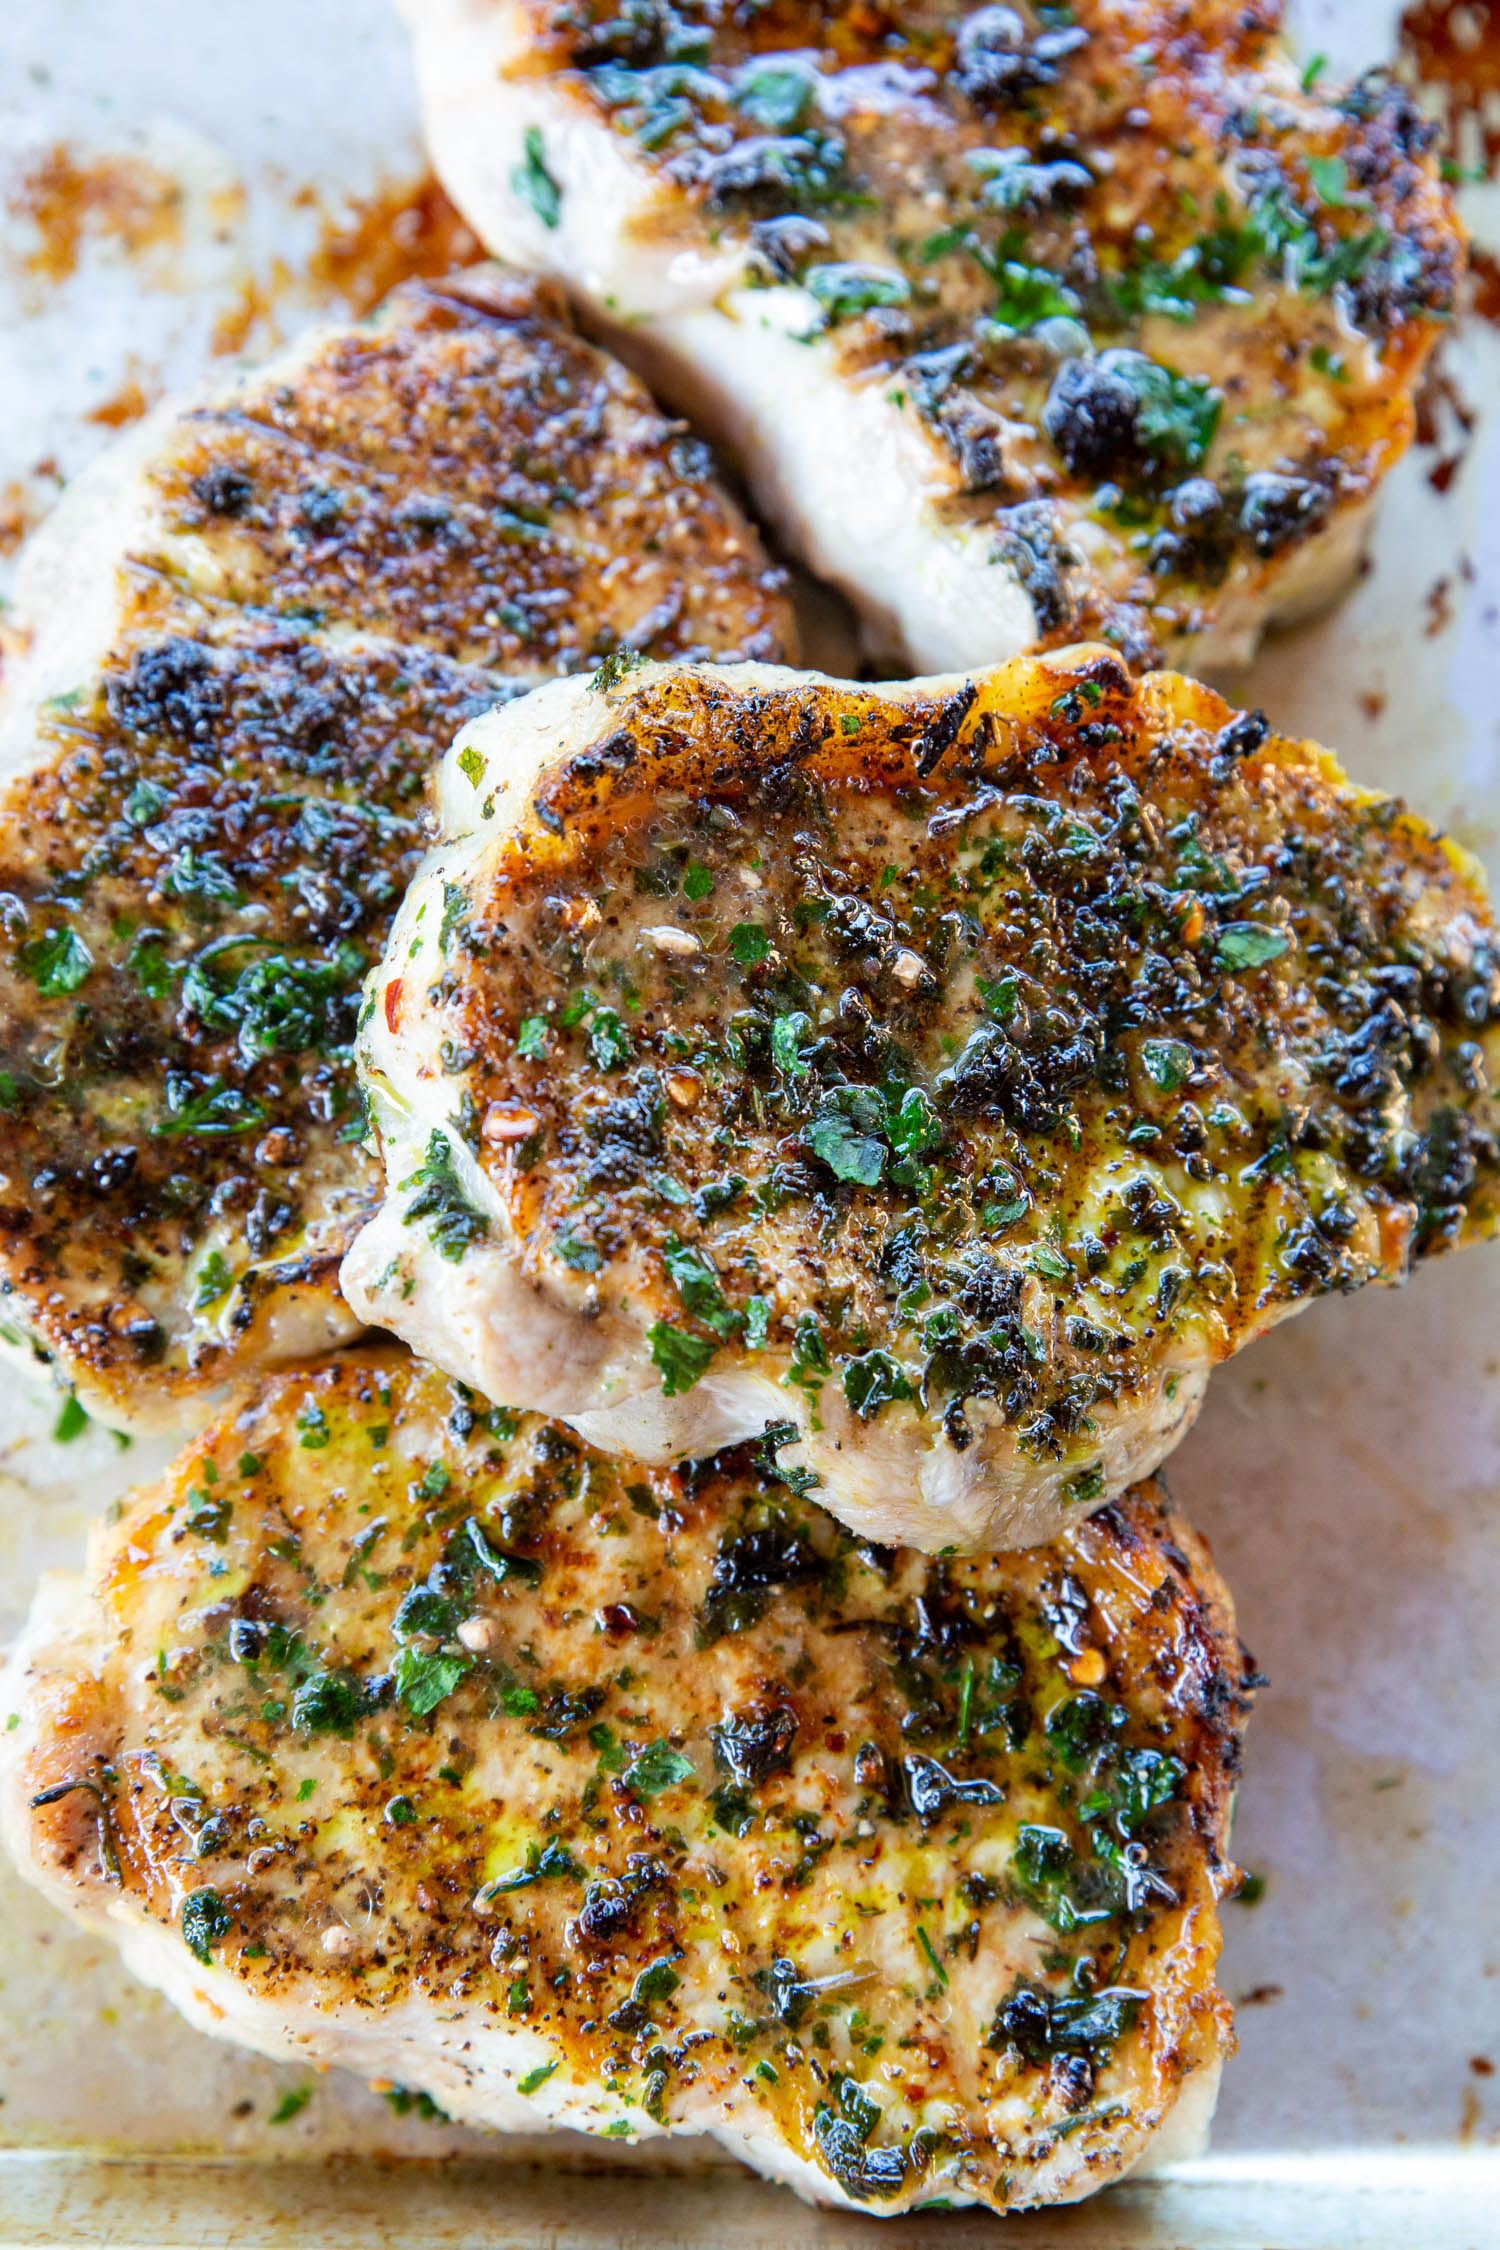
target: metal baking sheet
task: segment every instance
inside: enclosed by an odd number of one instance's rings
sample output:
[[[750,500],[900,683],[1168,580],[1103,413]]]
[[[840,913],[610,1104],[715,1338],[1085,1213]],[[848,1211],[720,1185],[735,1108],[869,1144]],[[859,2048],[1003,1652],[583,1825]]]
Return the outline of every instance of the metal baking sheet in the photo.
[[[1254,1718],[1235,1841],[1264,1886],[1258,1904],[1226,1908],[1225,1987],[1238,2004],[1240,2039],[1206,2157],[1069,2213],[1003,2222],[1008,2240],[1074,2249],[1476,2249],[1500,2241],[1500,1933],[1489,1872],[1500,1860],[1500,1798],[1492,1747],[1500,1674],[1500,1250],[1424,1273],[1409,1290],[1321,1306],[1218,1376],[1200,1426],[1170,1466],[1175,1499],[1211,1536],[1257,1659],[1273,1680]],[[472,246],[423,173],[403,36],[382,0],[9,0],[0,15],[0,561],[68,476],[159,393],[343,305],[366,306],[403,271],[439,268]],[[586,2143],[487,2139],[343,2077],[272,2066],[200,2036],[0,1868],[0,2245],[49,2242],[655,2245],[828,2250],[876,2239],[876,2223],[811,2213],[690,2146],[605,2172]],[[1368,575],[1333,615],[1273,645],[1236,689],[1282,727],[1338,746],[1357,779],[1405,791],[1500,870],[1500,334],[1477,318],[1450,340],[1419,446],[1390,483]],[[0,1396],[0,1636],[18,1622],[39,1569],[76,1565],[87,1520],[163,1458],[96,1429],[59,1445],[55,1395],[8,1379]],[[1303,51],[1350,70],[1393,51],[1399,10],[1392,0],[1308,0],[1294,11]],[[1411,10],[1460,59],[1487,35],[1500,57],[1500,5]],[[993,2240],[995,2220],[899,2221],[903,2246]],[[1481,242],[1500,243],[1500,188],[1466,186],[1464,209]],[[1483,118],[1470,117],[1465,162],[1482,159]]]

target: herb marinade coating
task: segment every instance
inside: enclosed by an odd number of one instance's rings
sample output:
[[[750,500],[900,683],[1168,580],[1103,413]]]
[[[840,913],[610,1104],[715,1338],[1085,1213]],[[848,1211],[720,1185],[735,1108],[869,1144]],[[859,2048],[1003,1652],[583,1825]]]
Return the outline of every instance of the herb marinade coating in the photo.
[[[467,730],[440,778],[447,843],[413,886],[367,1000],[361,1059],[387,1166],[387,1201],[344,1269],[353,1302],[453,1372],[576,1422],[592,1440],[663,1460],[783,1422],[832,1509],[866,1533],[936,1548],[1040,1538],[1154,1466],[1188,1422],[1210,1367],[1319,1293],[1403,1278],[1412,1260],[1496,1228],[1500,965],[1478,864],[1390,799],[1351,787],[1331,758],[1171,674],[1137,681],[1098,647],[961,680],[874,687],[764,668],[657,670],[548,688]]]
[[[680,655],[763,654],[788,646],[789,610],[754,533],[716,487],[706,450],[661,416],[635,382],[573,332],[556,291],[486,270],[398,292],[373,322],[320,334],[207,406],[167,408],[93,473],[42,536],[29,595],[37,646],[10,686],[0,818],[0,1173],[1,1316],[26,1328],[110,1419],[181,1418],[171,1401],[245,1361],[321,1348],[357,1327],[335,1292],[336,1266],[374,1187],[350,1055],[358,993],[421,851],[421,797],[430,772],[466,718],[543,677],[596,662],[624,641]]]
[[[1182,2093],[1207,2094],[1231,2035],[1215,1975],[1229,1805],[1249,1684],[1225,1594],[1202,1546],[1149,1487],[1087,1521],[1054,1549],[945,1562],[859,1543],[748,1449],[665,1473],[590,1453],[565,1428],[502,1412],[390,1349],[275,1377],[98,1536],[88,1582],[39,1609],[18,1662],[24,1719],[6,1745],[6,1816],[23,1865],[61,1903],[103,1928],[200,2023],[278,2054],[335,2060],[426,2090],[454,2114],[505,2125],[572,2124],[615,2138],[705,2130],[808,2192],[888,2211],[935,2199],[1013,2207],[1089,2193],[1135,2161]]]
[[[1102,636],[1139,669],[1166,660],[1196,669],[1248,657],[1264,621],[1328,590],[1354,562],[1366,501],[1412,437],[1415,380],[1453,306],[1463,239],[1413,96],[1379,73],[1337,93],[1297,74],[1283,44],[1280,7],[1215,0],[1076,0],[1075,6],[673,5],[667,0],[431,0],[410,10],[427,81],[429,135],[455,195],[488,240],[576,288],[702,420],[720,411],[782,533],[865,606],[875,633],[919,670],[994,661],[1028,647]],[[861,483],[878,454],[881,476],[908,480],[910,515],[958,613],[951,618],[838,528],[839,501],[866,530],[885,517]],[[844,395],[850,449],[841,486],[819,477],[819,450],[840,446],[837,409],[813,403],[825,381]],[[998,577],[1021,589],[1031,628],[999,639]],[[616,225],[589,187],[595,178],[633,202]]]

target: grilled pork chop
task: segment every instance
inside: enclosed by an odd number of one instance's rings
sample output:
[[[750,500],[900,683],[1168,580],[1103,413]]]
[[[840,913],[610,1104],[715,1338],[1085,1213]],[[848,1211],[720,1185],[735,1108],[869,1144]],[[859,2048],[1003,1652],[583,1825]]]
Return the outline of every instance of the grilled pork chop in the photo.
[[[1082,2196],[1140,2160],[1182,2110],[1206,2111],[1231,2029],[1215,1980],[1229,1807],[1249,1684],[1226,1596],[1203,1546],[1146,1486],[1046,1550],[952,1562],[864,1546],[749,1450],[664,1473],[590,1453],[562,1426],[509,1415],[390,1348],[275,1377],[97,1535],[88,1580],[51,1583],[11,1664],[20,1727],[3,1742],[5,1826],[24,1870],[204,2028],[278,2056],[334,2061],[427,2091],[456,2117],[508,2127],[571,2126],[616,2139],[703,2132],[806,2194],[889,2213],[934,2200],[1008,2208]]]
[[[552,684],[465,729],[439,775],[443,843],[413,884],[365,1003],[360,1062],[386,1165],[387,1198],[342,1269],[350,1304],[477,1389],[568,1419],[594,1444],[661,1463],[779,1427],[831,1510],[860,1534],[935,1550],[1044,1540],[1154,1467],[1188,1427],[1212,1365],[1321,1292],[1403,1277],[1411,1260],[1500,1226],[1500,961],[1477,863],[1387,799],[1348,785],[1333,760],[1171,674],[1134,682],[1111,652],[1087,648],[965,679],[868,686],[764,667],[644,670]]]
[[[7,1317],[25,1326],[110,1421],[181,1420],[181,1398],[249,1360],[295,1356],[355,1332],[335,1289],[336,1267],[373,1190],[349,1053],[359,988],[420,850],[418,819],[426,776],[465,718],[524,686],[624,645],[678,655],[765,655],[789,646],[789,610],[753,532],[717,486],[705,450],[658,414],[636,381],[573,333],[555,290],[483,270],[449,283],[402,289],[371,324],[324,331],[218,397],[164,409],[79,484],[34,544],[18,603],[34,640],[12,676],[0,736],[0,1262]]]
[[[1453,300],[1462,241],[1411,96],[1376,76],[1336,96],[1300,84],[1286,57],[1274,0],[1077,0],[1077,5],[729,8],[666,0],[403,0],[415,33],[430,141],[449,190],[493,249],[560,277],[659,387],[738,452],[762,507],[794,549],[860,606],[873,647],[921,671],[968,667],[1095,635],[1141,666],[1164,659],[1198,669],[1247,659],[1263,627],[1335,592],[1356,561],[1371,495],[1412,434],[1414,383]]]

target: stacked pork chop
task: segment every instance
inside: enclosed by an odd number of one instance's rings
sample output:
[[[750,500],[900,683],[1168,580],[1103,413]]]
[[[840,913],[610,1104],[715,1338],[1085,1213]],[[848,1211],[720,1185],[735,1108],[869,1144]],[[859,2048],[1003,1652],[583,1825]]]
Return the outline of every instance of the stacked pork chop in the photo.
[[[652,379],[737,451],[762,507],[790,545],[852,597],[875,649],[918,670],[944,670],[1101,634],[1140,662],[1235,663],[1249,656],[1264,626],[1336,591],[1355,563],[1372,493],[1411,437],[1413,384],[1452,304],[1461,246],[1411,97],[1377,75],[1332,95],[1300,81],[1281,39],[1278,7],[1227,0],[1083,0],[1076,6],[804,5],[735,9],[689,0],[407,0],[433,151],[448,188],[492,250],[557,276]]]
[[[861,606],[873,646],[962,671],[879,686],[798,671],[783,584],[695,441],[568,323],[560,296],[491,271],[413,293],[199,407],[163,415],[59,513],[30,567],[31,647],[9,684],[2,1253],[17,1329],[111,1415],[200,1422],[175,1469],[96,1536],[85,1579],[47,1587],[14,1659],[3,1818],[22,1868],[207,2029],[425,2088],[457,2117],[634,2138],[705,2132],[806,2194],[872,2211],[1071,2200],[1183,2145],[1206,2119],[1231,2026],[1214,1974],[1249,1668],[1209,1554],[1149,1479],[1194,1416],[1210,1367],[1318,1294],[1382,1280],[1500,1226],[1500,956],[1478,868],[1408,812],[1153,659],[1232,657],[1346,564],[1453,287],[1461,246],[1416,118],[1377,80],[1330,101],[1298,87],[1266,9],[1133,5],[828,12],[411,0],[437,159],[490,243],[556,276],[736,452],[781,533]]]
[[[398,292],[371,324],[318,334],[225,392],[161,409],[81,480],[34,543],[16,595],[24,652],[8,671],[0,737],[0,879],[9,941],[0,964],[0,1172],[0,1269],[9,1309],[108,1420],[181,1422],[184,1403],[237,1368],[322,1347],[356,1332],[335,1291],[336,1267],[373,1189],[350,1053],[359,990],[419,856],[427,775],[467,715],[621,648],[686,658],[787,655],[793,628],[780,580],[697,444],[573,329],[554,290],[493,271]]]

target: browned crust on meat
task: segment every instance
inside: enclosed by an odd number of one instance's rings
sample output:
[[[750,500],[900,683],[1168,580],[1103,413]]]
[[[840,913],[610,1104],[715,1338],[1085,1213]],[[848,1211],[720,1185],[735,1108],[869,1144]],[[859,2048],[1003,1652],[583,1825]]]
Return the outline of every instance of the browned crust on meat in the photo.
[[[1210,2065],[1230,2040],[1215,1905],[1237,1879],[1225,1845],[1250,1680],[1223,1582],[1157,1486],[1142,1486],[1050,1549],[951,1560],[867,1549],[740,1451],[684,1472],[649,1472],[587,1452],[561,1427],[500,1416],[402,1354],[353,1353],[274,1380],[217,1425],[101,1540],[86,1602],[29,1650],[17,1799],[34,1799],[26,1845],[44,1882],[64,1900],[172,1929],[182,1921],[221,2002],[231,1984],[286,2021],[310,2004],[374,2022],[404,2003],[462,2012],[467,2040],[524,2021],[562,2071],[661,2121],[737,2104],[874,2208],[931,2173],[1001,2210],[1052,2192],[1077,2194],[1115,2174],[1170,2107],[1185,2073]],[[842,2074],[879,2082],[887,2108],[875,2141],[827,2133]],[[850,1991],[796,1993],[846,1920]],[[1090,1991],[1112,1995],[1076,2035],[1049,2010]],[[914,2128],[929,2101],[955,2101],[960,2123],[933,2141]],[[431,1712],[413,1709],[450,1664]]]
[[[643,226],[666,241],[746,247],[758,277],[813,288],[847,375],[902,402],[932,439],[949,528],[986,533],[1032,597],[1042,646],[1099,635],[1140,668],[1191,651],[1193,637],[1269,601],[1308,540],[1359,510],[1412,439],[1414,384],[1454,305],[1465,239],[1413,96],[1381,72],[1340,91],[1298,81],[1285,58],[1280,7],[1200,0],[1081,0],[1063,16],[994,7],[656,4],[623,13],[609,0],[524,0],[533,44],[514,76],[547,75],[560,97],[622,138],[660,192]],[[1186,393],[1126,430],[1129,392],[1065,362],[1084,346],[1092,356],[1129,351],[1214,388],[1218,409],[1211,427]]]
[[[573,331],[556,291],[488,269],[398,291],[371,323],[331,333],[297,366],[171,421],[146,475],[151,523],[119,563],[119,620],[94,672],[36,711],[33,762],[0,797],[5,953],[0,965],[0,1266],[9,1312],[107,1414],[137,1418],[295,1340],[324,1344],[353,1328],[335,1293],[336,1266],[372,1195],[349,1049],[360,977],[377,955],[422,844],[419,819],[427,774],[465,718],[542,677],[593,662],[622,644],[686,657],[784,652],[793,632],[782,579],[716,481],[705,449],[657,411],[637,382]]]
[[[1172,674],[1134,680],[1111,652],[1086,649],[910,694],[842,683],[671,673],[616,687],[590,746],[556,761],[492,850],[464,839],[371,997],[368,1071],[377,1120],[389,1081],[436,1128],[383,1285],[396,1324],[413,1290],[448,1286],[442,1263],[417,1280],[403,1245],[429,1239],[454,1266],[494,1237],[440,1194],[444,1149],[465,1140],[530,1276],[578,1313],[634,1319],[672,1396],[711,1374],[755,1369],[904,1428],[921,1415],[960,1452],[973,1440],[967,1401],[1001,1414],[1038,1470],[1060,1461],[1079,1502],[1104,1496],[1097,1421],[1182,1370],[1214,1364],[1316,1294],[1403,1278],[1410,1263],[1500,1225],[1500,959],[1478,863],[1391,799],[1351,787],[1332,758]],[[389,1192],[398,1205],[423,1154],[395,1107]],[[475,731],[477,836],[497,809]],[[402,1080],[387,1031],[415,1057]]]

